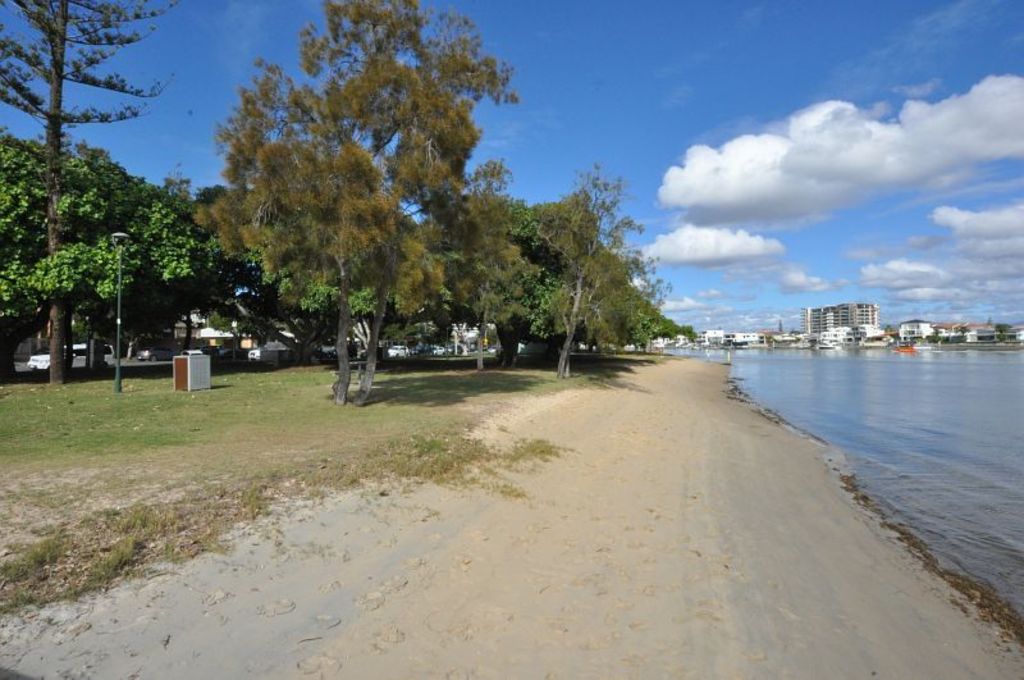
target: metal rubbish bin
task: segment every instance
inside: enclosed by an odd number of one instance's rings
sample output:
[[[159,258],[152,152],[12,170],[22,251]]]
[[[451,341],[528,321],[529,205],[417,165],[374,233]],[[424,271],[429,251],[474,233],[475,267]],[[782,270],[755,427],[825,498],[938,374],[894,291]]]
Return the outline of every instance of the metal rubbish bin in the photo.
[[[211,370],[210,357],[203,354],[190,354],[181,356],[175,356],[173,360],[173,383],[175,391],[189,391],[206,390],[211,388]]]

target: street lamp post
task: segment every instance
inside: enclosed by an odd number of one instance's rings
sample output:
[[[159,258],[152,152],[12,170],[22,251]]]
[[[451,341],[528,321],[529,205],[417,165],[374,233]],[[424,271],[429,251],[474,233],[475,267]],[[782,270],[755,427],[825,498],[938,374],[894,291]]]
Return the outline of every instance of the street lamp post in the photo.
[[[122,321],[121,317],[122,299],[122,259],[124,242],[129,238],[128,234],[121,232],[117,232],[112,234],[111,238],[117,250],[118,259],[117,280],[116,334],[115,351],[115,369],[114,392],[119,395],[122,391],[121,368],[121,339]]]

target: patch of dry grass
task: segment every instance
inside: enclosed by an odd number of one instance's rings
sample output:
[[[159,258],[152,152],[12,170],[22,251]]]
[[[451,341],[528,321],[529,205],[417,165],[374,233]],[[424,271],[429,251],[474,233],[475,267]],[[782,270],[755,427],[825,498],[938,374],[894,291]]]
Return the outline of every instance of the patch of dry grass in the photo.
[[[54,388],[30,384],[0,387],[0,463],[6,471],[0,485],[0,547],[0,566],[0,611],[76,596],[143,572],[156,562],[182,560],[220,547],[219,538],[230,526],[259,518],[276,502],[295,495],[318,496],[370,482],[473,484],[510,498],[524,498],[524,490],[500,476],[500,469],[520,470],[559,455],[556,447],[539,440],[520,441],[508,451],[495,451],[464,433],[487,407],[517,394],[548,392],[581,385],[580,380],[558,382],[548,370],[487,371],[481,374],[471,370],[394,371],[381,376],[374,405],[366,408],[337,408],[330,401],[331,373],[315,368],[215,374],[213,391],[189,394],[171,392],[167,376],[152,374],[126,379],[123,396],[110,395],[108,381],[80,382]],[[592,384],[600,384],[624,370],[617,364],[595,368]]]

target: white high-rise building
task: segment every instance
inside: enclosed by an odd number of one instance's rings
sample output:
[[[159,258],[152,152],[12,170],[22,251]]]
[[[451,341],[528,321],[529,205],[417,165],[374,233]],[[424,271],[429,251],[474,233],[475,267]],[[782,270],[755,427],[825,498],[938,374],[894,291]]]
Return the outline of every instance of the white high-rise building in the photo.
[[[803,308],[803,329],[806,334],[818,334],[838,327],[879,326],[879,305],[872,303],[843,303],[837,305],[815,308]]]

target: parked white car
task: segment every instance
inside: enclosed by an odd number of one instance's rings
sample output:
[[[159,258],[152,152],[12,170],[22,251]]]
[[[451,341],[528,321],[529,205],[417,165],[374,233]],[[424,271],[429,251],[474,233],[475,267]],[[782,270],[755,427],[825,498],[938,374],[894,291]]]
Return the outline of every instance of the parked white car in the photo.
[[[50,358],[49,353],[32,355],[29,359],[27,366],[30,370],[49,370],[50,366]],[[85,367],[87,356],[87,344],[83,343],[77,343],[73,345],[73,367]],[[113,352],[113,348],[109,345],[104,345],[104,362],[108,365],[112,365],[114,361]]]
[[[271,342],[266,345],[252,349],[248,353],[247,357],[249,361],[266,361],[270,362],[289,361],[293,360],[293,351],[282,343],[276,342]]]
[[[403,358],[409,356],[409,352],[408,347],[401,345],[395,345],[387,348],[387,358]]]

